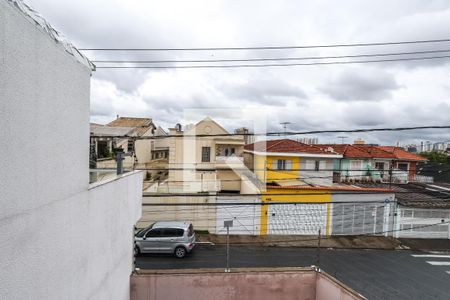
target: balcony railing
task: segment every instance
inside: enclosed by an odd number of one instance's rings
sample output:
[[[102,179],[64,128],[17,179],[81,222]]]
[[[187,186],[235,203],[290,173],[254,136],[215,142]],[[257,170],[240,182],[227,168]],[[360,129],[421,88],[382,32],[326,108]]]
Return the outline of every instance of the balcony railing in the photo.
[[[222,162],[227,161],[232,163],[235,162],[243,162],[244,158],[239,156],[216,156],[216,161],[218,162]]]

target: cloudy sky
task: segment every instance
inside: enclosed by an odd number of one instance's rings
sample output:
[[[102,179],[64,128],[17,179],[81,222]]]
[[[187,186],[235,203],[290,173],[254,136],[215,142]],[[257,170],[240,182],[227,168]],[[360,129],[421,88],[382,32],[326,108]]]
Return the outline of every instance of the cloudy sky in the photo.
[[[105,124],[117,116],[152,117],[157,124],[167,128],[179,122],[185,124],[196,121],[208,114],[228,129],[251,125],[252,110],[265,111],[269,130],[276,131],[283,130],[279,122],[291,122],[288,128],[294,130],[349,129],[355,128],[442,125],[450,125],[450,60],[441,60],[342,65],[331,65],[234,69],[99,69],[93,74],[91,90],[91,121]],[[79,48],[169,48],[278,46],[334,44],[438,39],[450,38],[450,0],[413,1],[339,1],[339,5],[334,1],[207,1],[95,0],[62,1],[50,0],[26,0],[31,5]],[[151,60],[232,59],[348,55],[391,52],[450,49],[450,42],[424,45],[401,45],[385,47],[233,51],[125,52],[84,52],[92,60]],[[406,144],[423,140],[450,140],[449,130],[423,130],[412,132],[346,135],[349,142],[358,137],[374,143]],[[318,135],[321,142],[338,142],[338,134]],[[245,113],[239,114],[239,109],[244,109]]]

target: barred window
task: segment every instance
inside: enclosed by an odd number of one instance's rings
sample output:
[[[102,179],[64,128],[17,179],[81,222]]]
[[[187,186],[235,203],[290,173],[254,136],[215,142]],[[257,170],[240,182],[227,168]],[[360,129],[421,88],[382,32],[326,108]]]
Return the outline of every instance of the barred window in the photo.
[[[210,162],[210,154],[211,148],[209,147],[202,147],[202,162]]]

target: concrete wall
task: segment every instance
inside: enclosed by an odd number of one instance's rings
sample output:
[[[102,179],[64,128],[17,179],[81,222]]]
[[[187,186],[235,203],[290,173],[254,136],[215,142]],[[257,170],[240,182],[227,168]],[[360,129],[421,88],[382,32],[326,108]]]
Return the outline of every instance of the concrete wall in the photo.
[[[289,299],[310,300],[314,299],[329,300],[366,299],[329,276],[321,274],[309,269],[290,270],[276,269],[236,269],[231,273],[217,272],[203,270],[192,273],[185,271],[181,273],[149,274],[133,275],[131,279],[131,300],[178,299],[194,299],[198,300],[207,299],[256,299],[260,300],[269,299]]]
[[[171,220],[176,221],[188,221],[193,223],[194,229],[199,230],[207,230],[212,233],[214,233],[216,229],[216,206],[194,206],[190,205],[176,206],[156,206],[146,205],[146,204],[169,203],[216,203],[216,196],[209,196],[205,195],[205,197],[166,196],[156,197],[143,197],[142,201],[143,205],[142,210],[142,217],[138,222],[137,227],[142,228],[148,226],[154,222],[159,221],[167,221]]]
[[[366,298],[341,283],[334,278],[329,275],[322,272],[317,274],[316,283],[316,293],[315,300],[341,300],[362,299],[366,299]]]
[[[395,222],[395,237],[400,238],[425,238],[446,239],[450,239],[450,215],[450,210],[446,209],[415,208],[414,208],[399,206],[397,209],[397,216]]]
[[[132,256],[133,224],[140,214],[141,173],[134,173],[103,185],[89,185],[89,117],[90,69],[68,53],[39,26],[9,2],[0,0],[0,149],[6,159],[0,160],[0,299],[127,299],[129,295],[129,275],[131,271]]]

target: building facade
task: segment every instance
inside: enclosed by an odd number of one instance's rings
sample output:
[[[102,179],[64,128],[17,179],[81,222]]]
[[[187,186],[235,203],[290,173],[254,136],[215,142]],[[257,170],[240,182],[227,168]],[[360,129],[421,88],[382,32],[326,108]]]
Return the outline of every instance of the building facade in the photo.
[[[0,266],[0,299],[130,299],[130,277],[133,261],[133,227],[140,215],[142,180],[142,173],[135,172],[106,181],[89,184],[89,113],[90,81],[93,65],[55,31],[43,18],[20,0],[0,0],[0,7],[0,104],[0,132],[2,153],[9,158],[2,161],[0,171],[1,196],[0,201]]]

